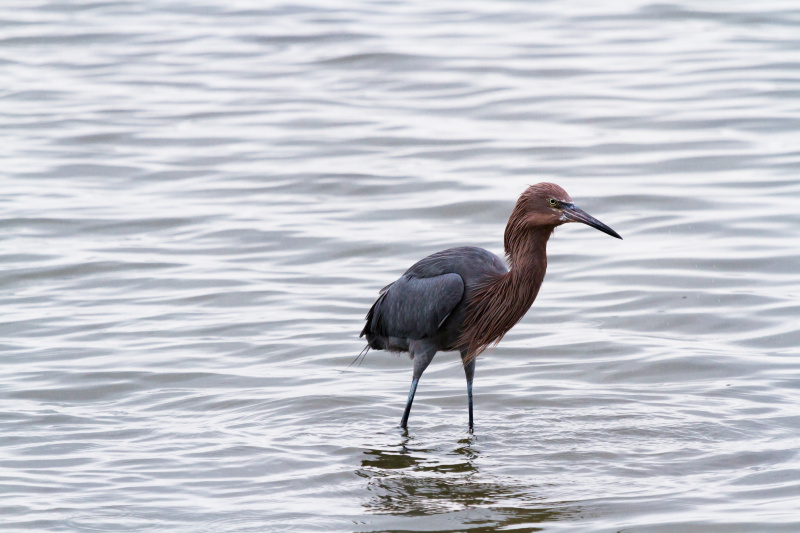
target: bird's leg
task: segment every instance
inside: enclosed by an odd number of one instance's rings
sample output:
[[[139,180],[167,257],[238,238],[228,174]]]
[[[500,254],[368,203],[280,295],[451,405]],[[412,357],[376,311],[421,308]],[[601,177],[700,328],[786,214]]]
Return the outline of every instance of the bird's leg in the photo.
[[[407,423],[409,416],[412,404],[418,383],[419,379],[415,377],[412,381],[411,387],[408,396],[407,402],[400,426],[403,428],[407,428]]]
[[[464,365],[464,367],[467,383],[468,401],[469,425],[469,431],[473,432],[473,394],[472,389],[475,366],[475,359]],[[466,355],[462,354],[462,360]]]
[[[410,347],[413,355],[414,366],[412,383],[409,393],[407,402],[400,426],[407,429],[407,423],[416,390],[420,377],[432,360],[436,352],[436,350],[417,343],[412,343]]]

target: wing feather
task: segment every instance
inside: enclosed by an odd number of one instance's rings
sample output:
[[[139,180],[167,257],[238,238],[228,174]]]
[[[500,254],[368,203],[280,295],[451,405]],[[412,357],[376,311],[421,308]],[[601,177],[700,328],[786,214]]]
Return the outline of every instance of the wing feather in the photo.
[[[421,278],[406,274],[386,288],[370,310],[366,318],[367,323],[361,334],[370,333],[384,337],[397,337],[417,340],[433,336],[461,300],[464,293],[464,282],[460,275],[455,273],[448,273],[443,275]]]

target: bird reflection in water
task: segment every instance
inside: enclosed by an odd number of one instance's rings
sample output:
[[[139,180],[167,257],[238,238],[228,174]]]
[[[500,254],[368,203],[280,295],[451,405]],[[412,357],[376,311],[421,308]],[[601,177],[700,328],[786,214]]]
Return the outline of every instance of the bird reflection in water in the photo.
[[[544,497],[538,494],[539,487],[526,485],[516,480],[486,479],[481,476],[476,463],[480,453],[474,447],[474,437],[458,440],[458,447],[445,453],[440,449],[414,448],[411,437],[405,436],[399,445],[365,450],[360,469],[354,473],[366,480],[371,497],[362,504],[369,513],[407,517],[432,517],[439,515],[450,518],[448,526],[443,523],[441,531],[460,531],[481,532],[496,531],[498,527],[514,527],[515,531],[540,531],[536,524],[568,519],[579,513],[580,509],[568,503],[545,502]],[[462,523],[457,529],[452,529],[452,518]],[[382,528],[377,531],[402,531],[397,529]]]

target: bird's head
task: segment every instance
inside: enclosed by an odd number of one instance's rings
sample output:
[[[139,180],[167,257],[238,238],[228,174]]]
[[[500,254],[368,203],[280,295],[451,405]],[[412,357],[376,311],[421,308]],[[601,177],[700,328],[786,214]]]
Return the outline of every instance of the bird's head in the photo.
[[[541,183],[531,186],[521,195],[514,212],[519,215],[523,224],[527,226],[549,227],[553,228],[569,222],[580,222],[595,228],[611,236],[621,239],[623,238],[608,226],[593,217],[575,205],[565,190],[559,186],[551,183]]]

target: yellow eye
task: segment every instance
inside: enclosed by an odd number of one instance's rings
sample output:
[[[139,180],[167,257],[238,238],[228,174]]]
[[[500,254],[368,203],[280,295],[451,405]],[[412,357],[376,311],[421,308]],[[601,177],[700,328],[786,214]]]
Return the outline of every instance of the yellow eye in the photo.
[[[549,203],[552,207],[556,207],[558,205],[558,201],[556,199],[552,198],[549,199]]]

